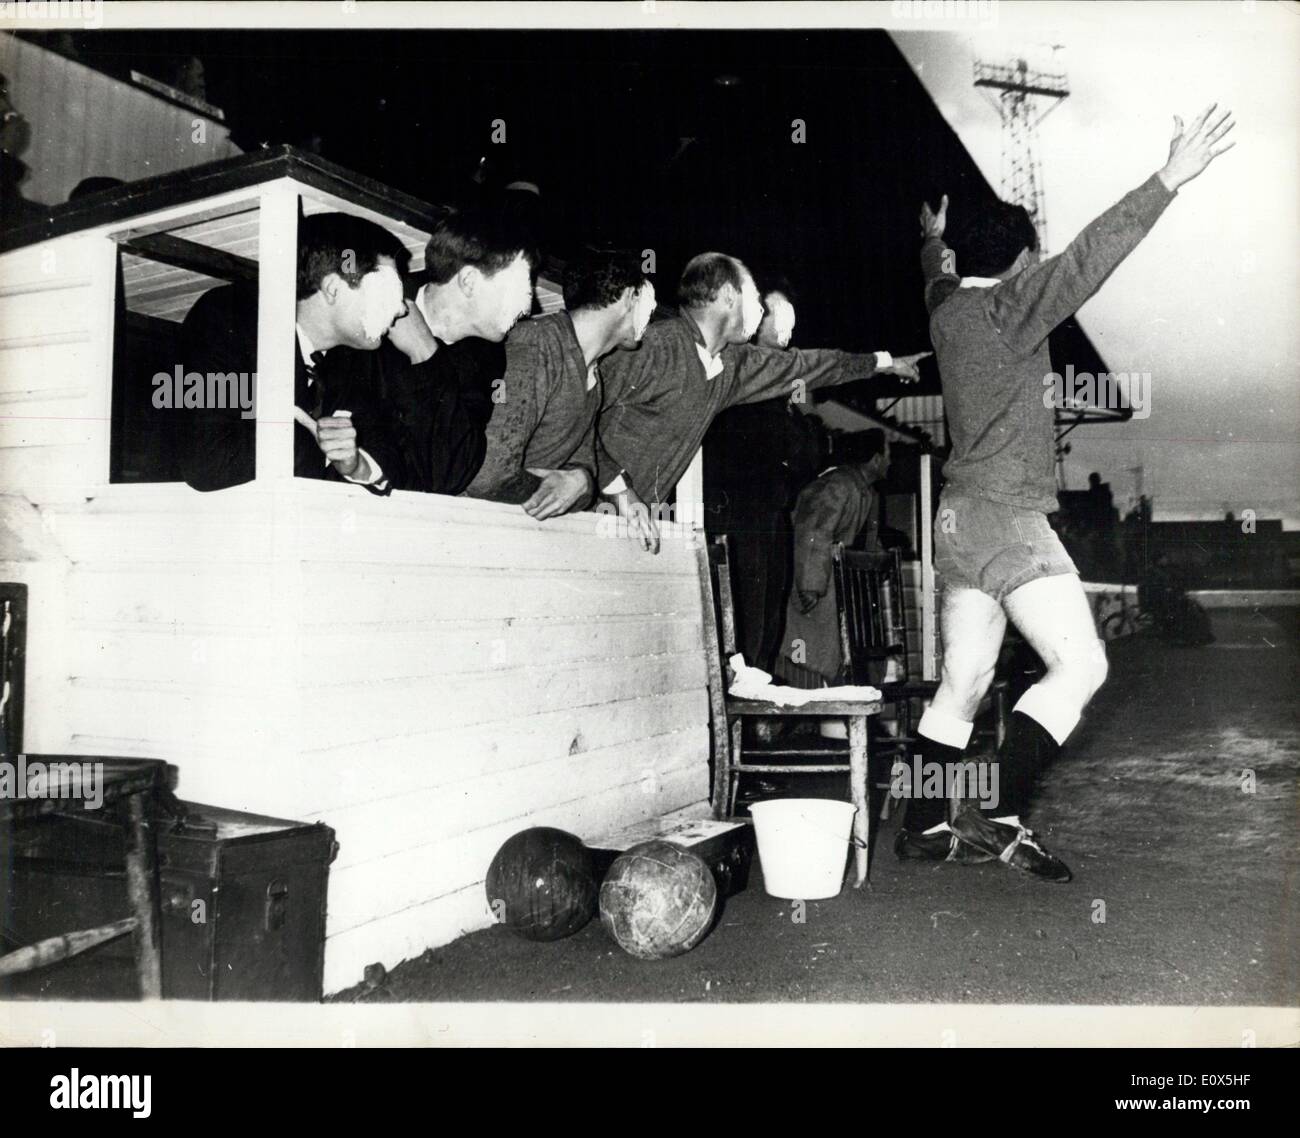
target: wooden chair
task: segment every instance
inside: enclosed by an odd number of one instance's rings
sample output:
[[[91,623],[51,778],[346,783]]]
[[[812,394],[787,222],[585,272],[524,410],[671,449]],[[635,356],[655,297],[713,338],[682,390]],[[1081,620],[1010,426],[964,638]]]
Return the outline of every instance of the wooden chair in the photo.
[[[859,888],[868,879],[871,834],[868,795],[869,748],[867,718],[881,711],[880,701],[815,701],[796,708],[757,700],[738,699],[728,694],[731,678],[728,659],[737,649],[727,538],[723,536],[702,542],[697,551],[704,621],[704,636],[714,749],[713,810],[715,818],[728,818],[734,813],[740,776],[747,774],[804,774],[848,772],[851,802],[857,809],[853,825],[855,864],[854,888]],[[746,761],[742,728],[746,718],[822,718],[830,716],[846,717],[849,724],[848,762],[797,764]],[[765,755],[823,755],[827,752],[798,751],[786,748]]]
[[[895,706],[898,732],[893,738],[877,741],[884,752],[906,760],[917,741],[912,729],[913,700],[933,698],[939,682],[910,678],[908,654],[908,630],[900,551],[866,552],[852,551],[837,543],[833,551],[834,579],[847,684],[871,684],[882,691],[883,703]],[[890,661],[894,661],[894,680],[883,681]]]

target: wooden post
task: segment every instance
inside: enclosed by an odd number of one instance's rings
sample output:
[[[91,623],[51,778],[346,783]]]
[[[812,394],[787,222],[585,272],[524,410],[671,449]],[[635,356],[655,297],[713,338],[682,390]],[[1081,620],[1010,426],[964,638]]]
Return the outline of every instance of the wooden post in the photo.
[[[731,748],[729,754],[730,758],[727,772],[726,801],[726,814],[722,816],[729,819],[735,815],[739,785],[740,771],[743,761],[743,720],[738,716],[730,725],[730,736]],[[727,672],[724,666],[724,677]]]
[[[933,564],[932,456],[924,452],[920,457],[920,528],[921,622],[922,650],[922,677],[926,680],[938,679],[936,632],[935,582]]]
[[[731,758],[727,716],[726,712],[725,669],[720,652],[708,548],[702,533],[694,536],[699,576],[702,619],[701,629],[705,655],[714,760],[712,798],[713,816],[718,819],[724,818],[730,808],[729,781]]]
[[[152,789],[127,795],[128,824],[126,834],[126,879],[128,895],[136,922],[135,953],[142,999],[162,999],[161,959],[161,931],[159,921],[159,897],[157,875],[156,836],[153,816]]]
[[[83,238],[88,244],[87,260],[92,282],[90,293],[91,310],[88,317],[91,359],[90,375],[102,377],[102,382],[90,384],[91,391],[85,412],[95,436],[88,452],[93,458],[92,483],[108,486],[111,473],[112,417],[116,323],[118,246],[110,237],[90,238]]]
[[[703,445],[695,455],[676,487],[676,520],[687,528],[701,529],[704,521],[703,501],[704,497],[703,478]]]
[[[295,333],[299,196],[297,184],[284,180],[267,185],[260,198],[257,426],[256,431],[256,482],[271,489],[268,499],[271,529],[267,550],[269,565],[265,580],[271,615],[267,628],[267,654],[259,664],[260,710],[254,745],[270,775],[267,781],[279,793],[307,774],[295,773],[305,725],[298,648],[304,602],[302,557],[298,554],[303,496],[328,484],[313,480],[301,487],[294,479],[295,442],[305,432],[295,424],[295,376],[299,349]],[[324,468],[324,457],[314,444],[304,438],[315,460]],[[329,486],[342,499],[342,487]]]
[[[871,822],[869,800],[869,753],[867,715],[854,715],[849,717],[850,777],[850,796],[856,811],[853,824],[855,871],[854,888],[860,888],[868,880],[871,830]]]
[[[293,415],[296,339],[294,333],[296,317],[297,236],[298,193],[288,181],[269,184],[260,197],[258,253],[260,267],[256,392],[256,481],[293,477],[295,428]]]
[[[136,917],[127,917],[92,929],[73,932],[50,937],[0,957],[0,977],[19,974],[63,961],[135,930],[138,923]]]

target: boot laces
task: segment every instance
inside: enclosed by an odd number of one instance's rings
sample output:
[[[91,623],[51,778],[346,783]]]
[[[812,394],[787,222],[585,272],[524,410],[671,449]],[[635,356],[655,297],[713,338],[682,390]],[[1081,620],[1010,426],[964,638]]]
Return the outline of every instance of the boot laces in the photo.
[[[1008,816],[1006,821],[1000,819],[990,819],[990,821],[1006,825],[1015,825],[1017,829],[1017,834],[1015,838],[999,856],[1003,862],[1009,862],[1017,849],[1022,845],[1029,846],[1045,858],[1049,856],[1034,835],[1034,831],[1022,824],[1018,816]]]

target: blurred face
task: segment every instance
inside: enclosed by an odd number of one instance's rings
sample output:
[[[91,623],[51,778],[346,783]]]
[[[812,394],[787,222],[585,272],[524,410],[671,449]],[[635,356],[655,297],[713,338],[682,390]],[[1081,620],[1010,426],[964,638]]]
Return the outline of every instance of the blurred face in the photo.
[[[740,309],[742,340],[750,340],[757,331],[764,314],[761,298],[752,277],[745,272],[740,295]]]
[[[890,466],[890,449],[887,442],[884,450],[873,457],[868,462],[860,464],[861,469],[869,480],[874,482],[885,478]]]
[[[653,285],[648,280],[634,295],[630,312],[631,318],[631,344],[623,343],[623,347],[631,347],[640,342],[646,331],[655,307],[656,299]]]
[[[29,129],[25,119],[14,107],[10,99],[7,89],[0,89],[0,148],[15,156],[25,148]]]
[[[766,299],[766,311],[758,330],[757,341],[760,345],[785,349],[790,343],[795,322],[795,309],[786,297],[778,292],[772,292]]]
[[[485,276],[476,270],[470,270],[473,274],[470,297],[476,333],[483,338],[496,342],[503,340],[512,327],[531,311],[533,296],[531,273],[528,262],[521,252],[510,265],[491,276]]]
[[[376,268],[363,276],[355,288],[341,277],[335,277],[332,304],[335,327],[341,343],[363,350],[377,350],[384,335],[405,310],[401,280],[392,258],[380,257]]]

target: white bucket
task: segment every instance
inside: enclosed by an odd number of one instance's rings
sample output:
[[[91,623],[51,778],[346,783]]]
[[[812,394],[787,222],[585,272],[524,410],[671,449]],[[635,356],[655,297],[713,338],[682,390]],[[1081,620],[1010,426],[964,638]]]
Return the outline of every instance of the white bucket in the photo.
[[[846,802],[822,799],[776,799],[750,805],[766,891],[771,896],[790,899],[811,900],[834,897],[840,892],[856,807]]]

